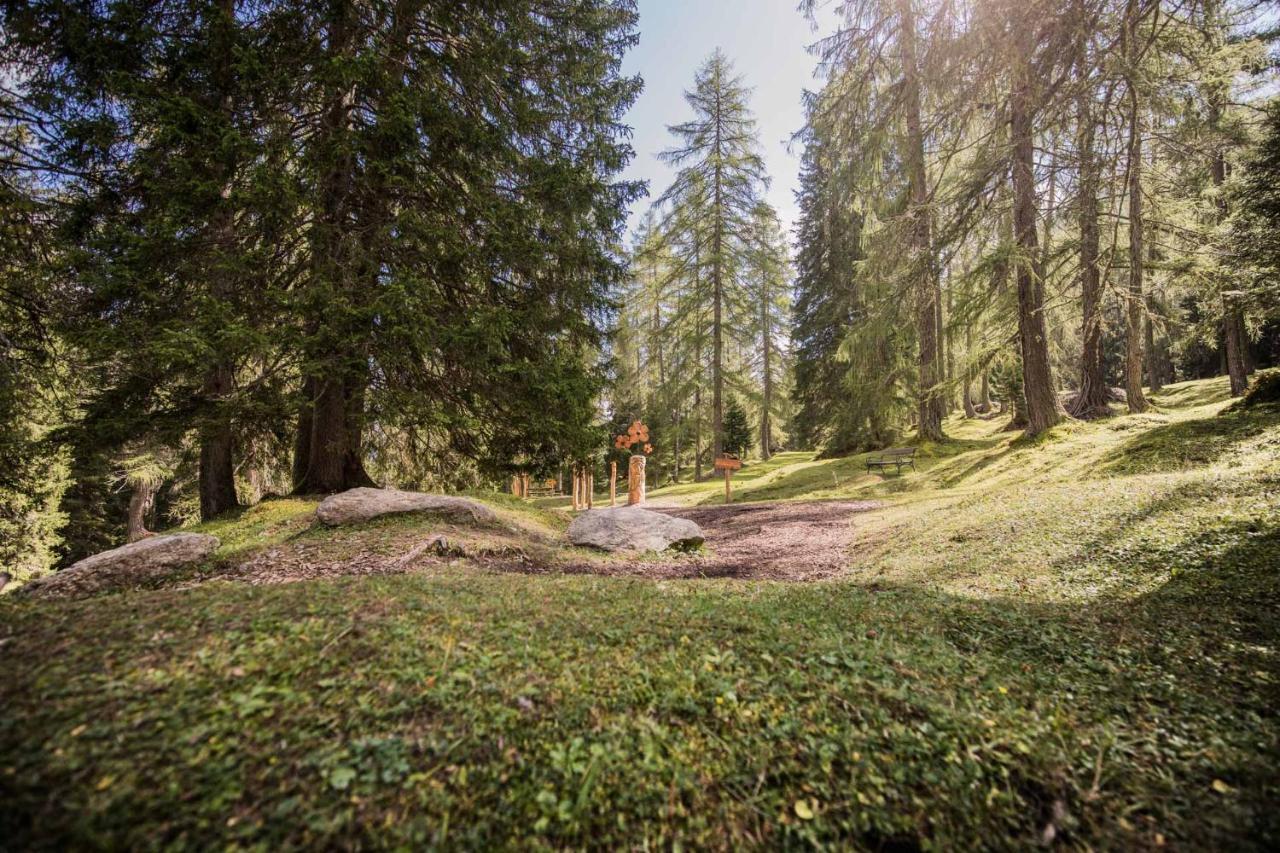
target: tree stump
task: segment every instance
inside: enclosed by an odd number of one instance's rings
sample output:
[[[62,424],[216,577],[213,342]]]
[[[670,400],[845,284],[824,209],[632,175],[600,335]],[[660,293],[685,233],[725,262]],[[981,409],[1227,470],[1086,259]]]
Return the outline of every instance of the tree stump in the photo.
[[[629,484],[628,505],[640,505],[644,503],[646,495],[645,474],[646,457],[638,454],[630,457],[629,468]]]

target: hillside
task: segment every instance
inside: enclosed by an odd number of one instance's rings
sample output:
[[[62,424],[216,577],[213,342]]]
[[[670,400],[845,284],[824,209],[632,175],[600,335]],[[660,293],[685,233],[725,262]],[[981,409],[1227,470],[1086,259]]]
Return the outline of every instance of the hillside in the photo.
[[[749,466],[736,478],[735,497],[788,523],[785,511],[837,506],[844,564],[815,582],[696,577],[717,555],[637,560],[597,557],[559,544],[567,512],[488,495],[506,522],[493,530],[448,526],[428,517],[405,517],[338,532],[312,528],[310,500],[270,500],[232,520],[201,526],[224,542],[213,562],[160,588],[71,602],[0,601],[0,837],[14,847],[290,846],[785,846],[854,840],[867,849],[1018,847],[1053,841],[1074,848],[1270,848],[1280,841],[1280,611],[1280,411],[1273,406],[1227,412],[1226,378],[1168,386],[1150,414],[1063,425],[1033,442],[1000,431],[1001,421],[947,422],[948,441],[920,446],[919,473],[868,476],[861,457],[827,460],[792,452]],[[652,503],[703,513],[723,498],[718,480],[652,491]],[[443,531],[452,551],[411,556],[414,544]],[[803,562],[818,545],[802,539],[785,548]]]

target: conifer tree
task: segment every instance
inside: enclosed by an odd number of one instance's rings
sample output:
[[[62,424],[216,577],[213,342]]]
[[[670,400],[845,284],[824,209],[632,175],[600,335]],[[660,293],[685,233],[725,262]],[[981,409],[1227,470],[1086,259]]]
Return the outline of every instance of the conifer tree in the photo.
[[[723,450],[738,455],[744,455],[752,443],[751,430],[745,409],[741,406],[736,397],[729,395],[727,402],[723,425],[724,429]]]
[[[679,168],[676,179],[660,200],[677,205],[696,205],[702,210],[707,240],[699,242],[699,261],[710,297],[711,449],[714,456],[724,447],[724,403],[726,380],[726,337],[735,325],[729,315],[737,294],[750,245],[751,218],[766,178],[754,122],[748,107],[748,91],[723,52],[716,50],[696,74],[694,88],[684,95],[694,114],[691,120],[669,127],[679,144],[663,153],[663,159]]]

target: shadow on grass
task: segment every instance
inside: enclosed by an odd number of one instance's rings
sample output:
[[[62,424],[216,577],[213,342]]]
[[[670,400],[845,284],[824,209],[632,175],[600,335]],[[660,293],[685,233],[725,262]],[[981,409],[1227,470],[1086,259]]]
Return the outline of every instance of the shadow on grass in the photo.
[[[1173,471],[1215,464],[1230,454],[1233,450],[1268,430],[1280,427],[1280,408],[1267,406],[1250,409],[1235,409],[1213,416],[1156,426],[1128,440],[1120,447],[1104,456],[1098,469],[1100,473],[1124,475]]]
[[[943,442],[920,445],[916,458],[916,470],[869,472],[866,466],[867,457],[878,455],[879,451],[817,461],[773,478],[757,486],[746,485],[736,494],[746,501],[782,500],[816,494],[826,497],[873,496],[877,494],[898,494],[918,488],[929,478],[938,476],[950,462],[965,454],[997,447],[1004,440],[1001,435],[968,439],[950,439]],[[980,468],[1004,455],[998,452],[991,460],[981,463]],[[948,484],[965,476],[952,477],[944,475]],[[712,503],[714,499],[709,498],[703,503]]]

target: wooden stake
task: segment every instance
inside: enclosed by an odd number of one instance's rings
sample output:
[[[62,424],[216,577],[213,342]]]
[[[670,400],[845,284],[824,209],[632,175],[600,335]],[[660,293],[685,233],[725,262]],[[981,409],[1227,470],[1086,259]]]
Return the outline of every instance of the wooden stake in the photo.
[[[617,462],[613,460],[610,464],[610,505],[611,507],[616,505],[616,492],[617,470]]]
[[[727,467],[724,471],[725,487],[725,503],[727,504],[731,502],[731,472]]]

